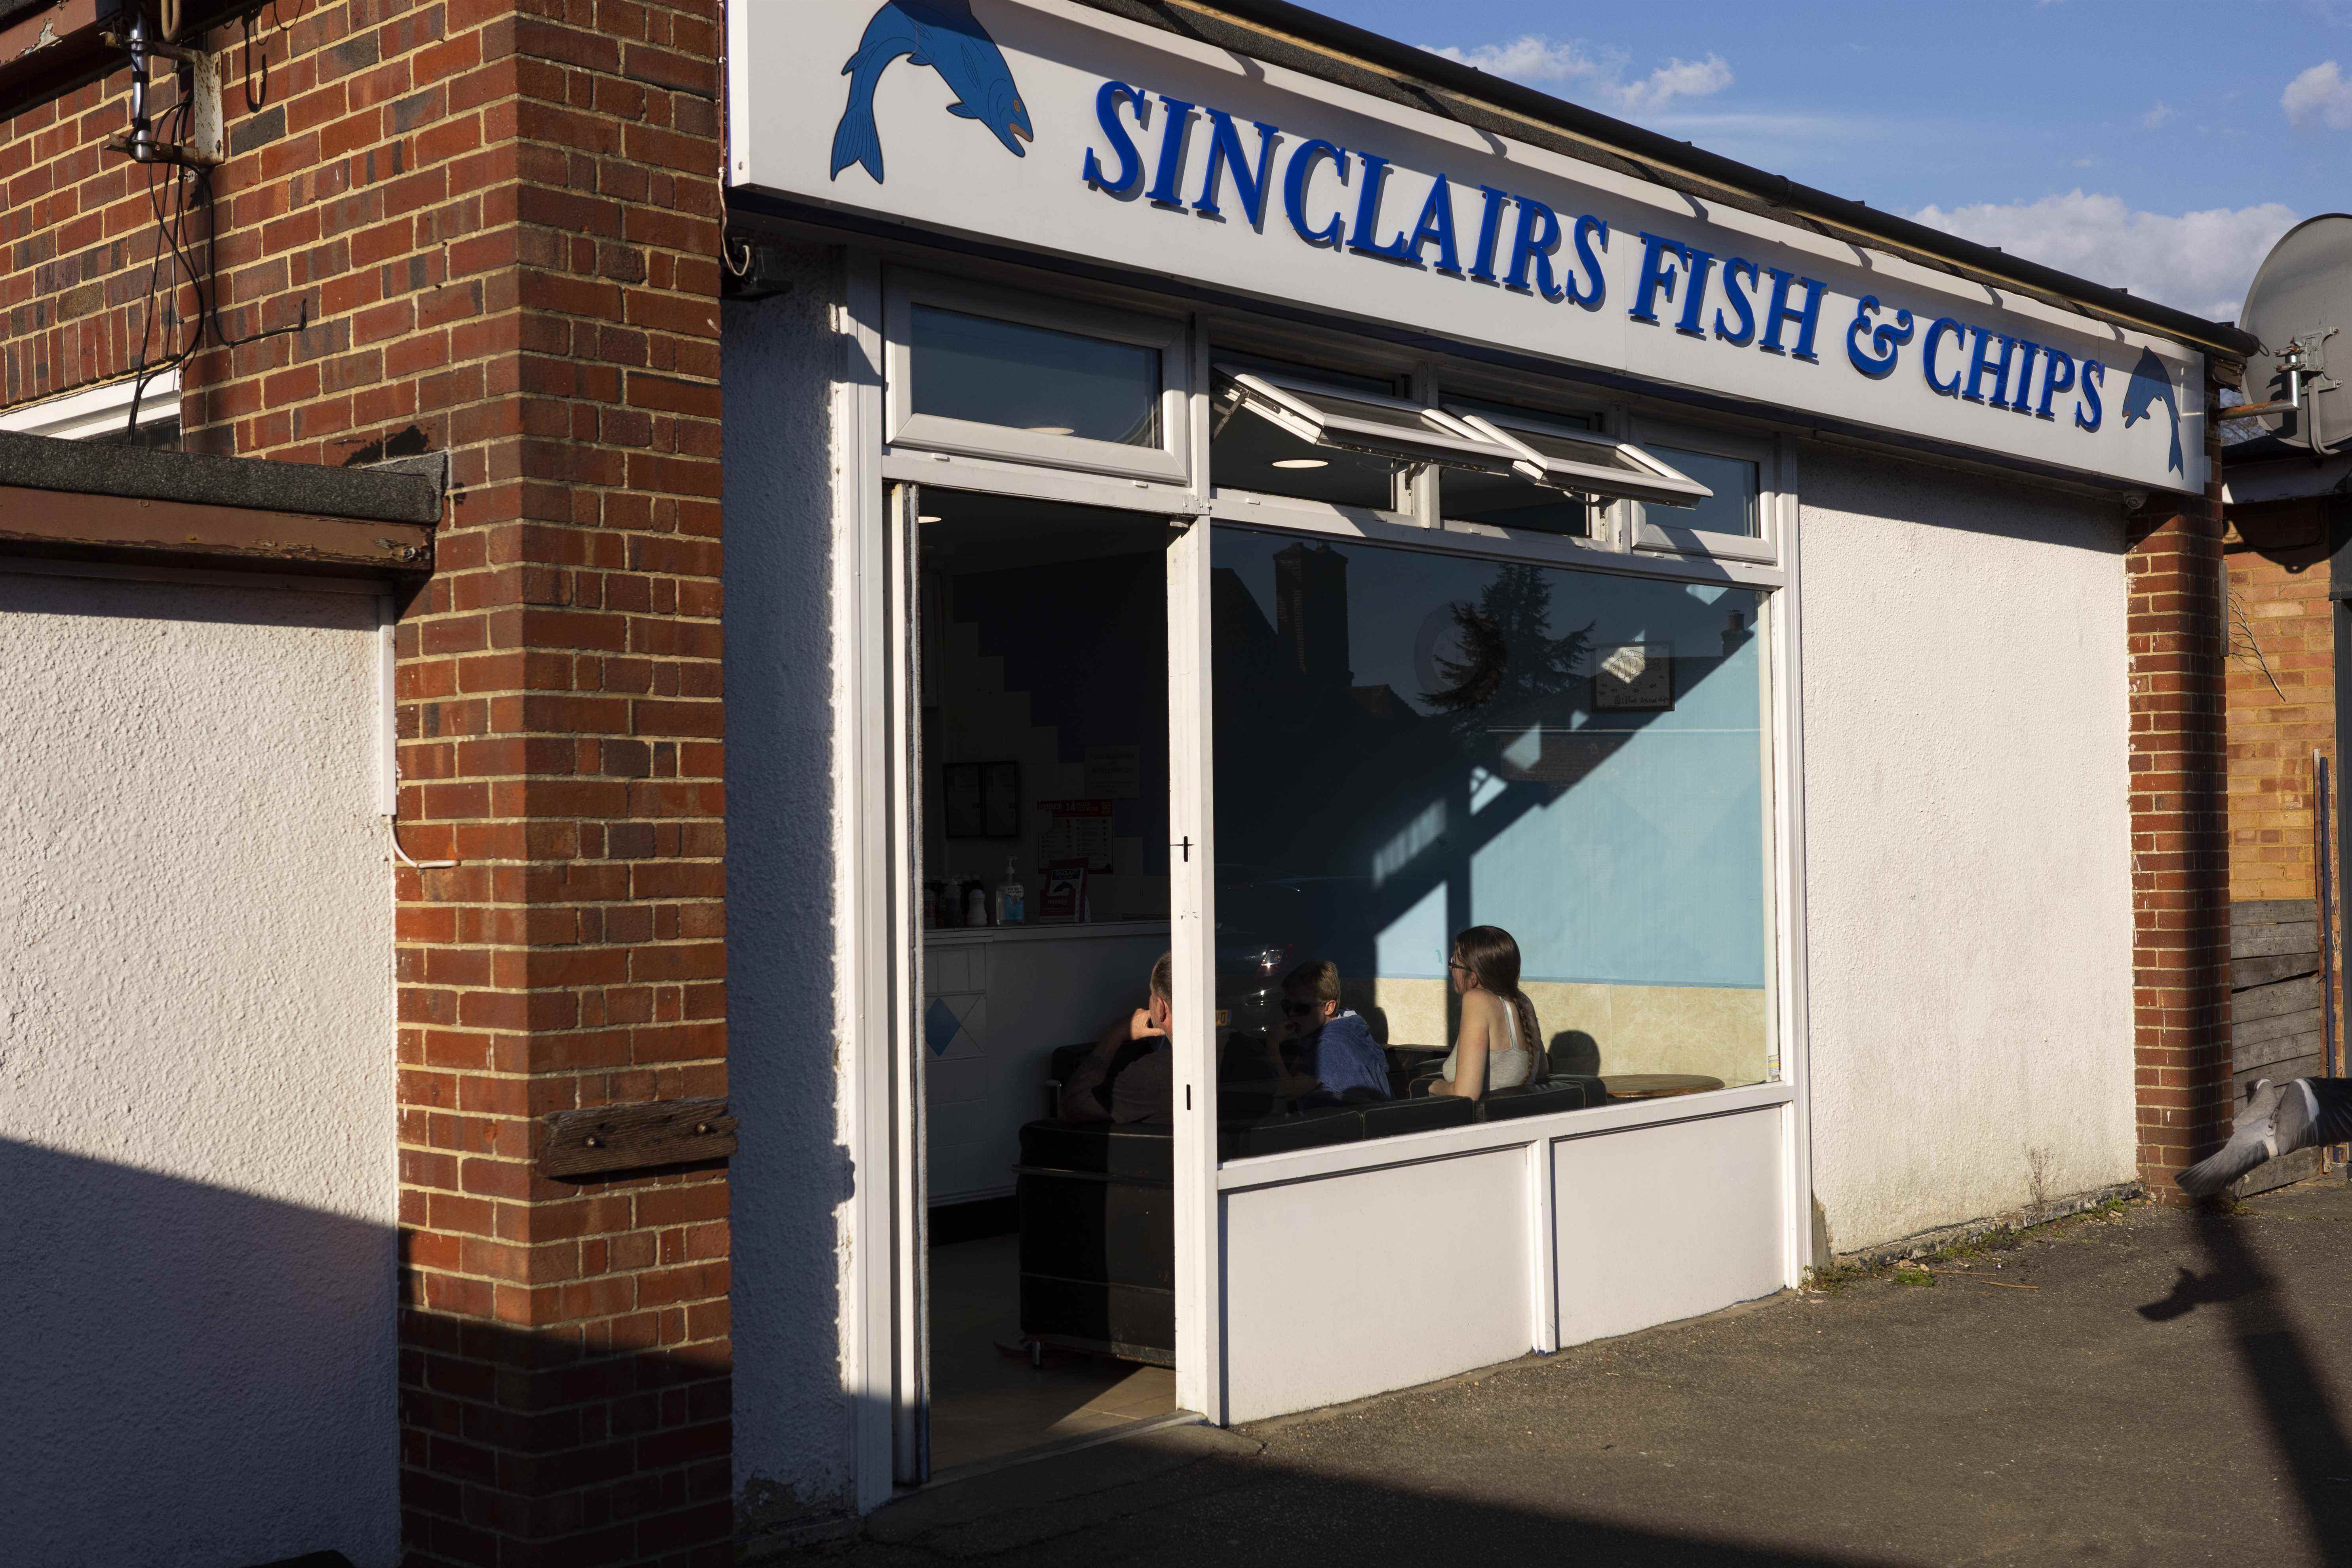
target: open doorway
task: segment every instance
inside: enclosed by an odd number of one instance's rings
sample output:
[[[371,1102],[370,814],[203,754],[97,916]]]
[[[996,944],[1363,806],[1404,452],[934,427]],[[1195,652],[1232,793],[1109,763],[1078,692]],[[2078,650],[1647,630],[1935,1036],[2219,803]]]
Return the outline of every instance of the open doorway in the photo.
[[[1171,947],[1166,522],[1149,516],[923,488],[916,523],[923,978],[919,1045],[923,1056],[929,1469],[947,1470],[1164,1415],[1176,1410],[1171,1119],[1070,1120],[1063,1090],[1109,1033],[1148,1008],[1153,966]]]

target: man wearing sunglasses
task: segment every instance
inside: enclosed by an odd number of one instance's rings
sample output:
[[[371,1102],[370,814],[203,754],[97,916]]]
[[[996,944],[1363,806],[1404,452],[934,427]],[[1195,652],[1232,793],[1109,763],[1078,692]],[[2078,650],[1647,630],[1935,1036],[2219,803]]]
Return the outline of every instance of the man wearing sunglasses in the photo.
[[[1308,961],[1295,968],[1282,982],[1282,1019],[1271,1042],[1282,1069],[1283,1093],[1303,1110],[1390,1098],[1385,1055],[1362,1016],[1342,1005],[1340,977],[1336,964],[1327,961]]]

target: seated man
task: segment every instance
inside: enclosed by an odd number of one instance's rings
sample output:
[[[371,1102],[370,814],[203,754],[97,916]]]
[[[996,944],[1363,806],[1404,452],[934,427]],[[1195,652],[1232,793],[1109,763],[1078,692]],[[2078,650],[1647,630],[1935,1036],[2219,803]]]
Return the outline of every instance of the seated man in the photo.
[[[1390,1098],[1386,1056],[1361,1016],[1342,1006],[1340,978],[1336,963],[1312,960],[1297,966],[1282,982],[1284,1018],[1271,1043],[1282,1060],[1284,1093],[1303,1110]]]
[[[1150,973],[1149,1005],[1114,1025],[1094,1049],[1071,1068],[1062,1087],[1057,1112],[1064,1121],[1170,1124],[1172,1121],[1172,1058],[1171,1050],[1172,971],[1171,954],[1162,953]]]

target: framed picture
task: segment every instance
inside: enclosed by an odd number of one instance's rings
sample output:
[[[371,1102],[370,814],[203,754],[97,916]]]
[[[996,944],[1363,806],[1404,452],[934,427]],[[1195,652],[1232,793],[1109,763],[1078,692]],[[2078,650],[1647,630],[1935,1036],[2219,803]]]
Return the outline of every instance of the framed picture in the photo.
[[[1657,711],[1671,710],[1675,703],[1673,647],[1670,643],[1652,642],[1603,647],[1595,650],[1597,663],[1592,679],[1595,710]]]
[[[982,763],[982,789],[983,837],[993,838],[1016,838],[1022,836],[1022,819],[1019,763],[1012,761]]]
[[[942,764],[942,799],[945,837],[1015,839],[1021,837],[1020,766],[1017,761]]]

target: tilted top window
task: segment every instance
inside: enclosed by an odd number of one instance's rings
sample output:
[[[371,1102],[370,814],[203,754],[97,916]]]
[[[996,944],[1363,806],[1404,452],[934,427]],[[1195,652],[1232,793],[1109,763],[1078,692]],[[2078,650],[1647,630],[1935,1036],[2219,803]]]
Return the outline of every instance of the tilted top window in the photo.
[[[1633,443],[1595,432],[1580,432],[1503,411],[1483,411],[1449,403],[1445,411],[1478,434],[1521,449],[1525,455],[1513,467],[1523,477],[1539,485],[1606,499],[1631,498],[1654,505],[1686,508],[1696,506],[1713,497],[1712,489]]]
[[[1220,396],[1297,438],[1316,446],[1362,453],[1404,467],[1435,463],[1503,473],[1529,459],[1527,451],[1510,439],[1478,431],[1447,413],[1399,399],[1317,384],[1307,380],[1219,365]]]

